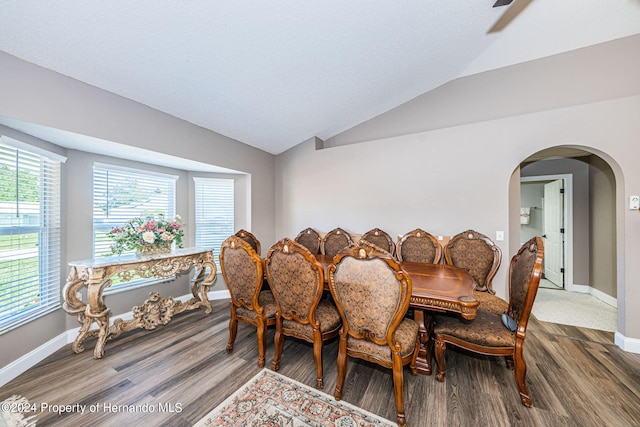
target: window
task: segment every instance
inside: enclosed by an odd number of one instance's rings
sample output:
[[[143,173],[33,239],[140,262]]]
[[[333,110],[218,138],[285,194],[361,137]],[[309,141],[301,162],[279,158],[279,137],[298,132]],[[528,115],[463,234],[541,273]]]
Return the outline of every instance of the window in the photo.
[[[4,332],[60,307],[61,270],[60,167],[63,157],[3,136],[0,140],[0,332]]]
[[[176,215],[175,208],[175,197],[177,176],[101,164],[94,164],[93,179],[93,232],[94,240],[93,245],[94,257],[111,255],[111,246],[112,242],[107,235],[112,228],[123,225],[127,221],[133,218],[161,214],[168,218],[172,218]],[[133,283],[129,282],[130,286],[147,284],[155,280],[138,280]],[[114,281],[112,288],[123,287]]]
[[[234,233],[234,179],[204,178],[194,178],[195,184],[195,245],[200,247],[213,249],[215,262],[218,267],[218,258],[220,248],[225,239]]]

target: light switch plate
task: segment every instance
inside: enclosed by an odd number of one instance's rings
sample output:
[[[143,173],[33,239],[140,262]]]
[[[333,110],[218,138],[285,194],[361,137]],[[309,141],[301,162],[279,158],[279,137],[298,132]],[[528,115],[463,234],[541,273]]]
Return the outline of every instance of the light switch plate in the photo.
[[[504,241],[504,231],[496,231],[496,241]]]

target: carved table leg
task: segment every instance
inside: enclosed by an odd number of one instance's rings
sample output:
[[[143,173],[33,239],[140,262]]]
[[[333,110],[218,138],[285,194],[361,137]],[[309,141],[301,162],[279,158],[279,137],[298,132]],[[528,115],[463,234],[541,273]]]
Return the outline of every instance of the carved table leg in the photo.
[[[196,281],[194,282],[194,286],[191,292],[197,297],[196,289],[198,283],[200,286],[200,291],[202,304],[205,308],[205,314],[210,314],[212,311],[212,307],[208,299],[208,293],[209,287],[215,283],[216,277],[216,265],[212,262],[205,262],[200,268]],[[207,267],[209,267],[210,271],[206,278],[203,277]]]
[[[95,345],[94,352],[94,359],[101,359],[104,355],[104,349],[105,343],[109,336],[109,316],[110,310],[108,309],[95,319],[99,327],[98,339]]]
[[[104,346],[106,341],[109,336],[110,310],[104,303],[102,294],[104,288],[110,286],[110,278],[107,274],[105,268],[90,269],[87,287],[87,294],[88,304],[85,312],[85,316],[98,324],[99,328],[97,335],[97,340],[94,350],[94,358],[99,359],[104,356]]]
[[[431,337],[433,330],[433,320],[432,316],[421,309],[414,309],[414,320],[419,323],[420,347],[416,361],[417,371],[422,374],[431,375],[432,372],[431,357],[433,349],[432,348]]]
[[[78,335],[74,341],[72,345],[72,350],[76,353],[84,352],[85,348],[82,344],[87,337],[90,327],[93,322],[91,318],[87,317],[82,313],[78,315],[78,320],[82,325],[80,328]]]

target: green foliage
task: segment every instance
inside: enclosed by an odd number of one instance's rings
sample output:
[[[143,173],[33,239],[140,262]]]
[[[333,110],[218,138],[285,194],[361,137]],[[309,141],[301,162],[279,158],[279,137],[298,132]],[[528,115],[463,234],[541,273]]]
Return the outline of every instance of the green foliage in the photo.
[[[15,168],[10,168],[6,165],[0,165],[0,202],[15,202],[16,200],[22,202],[39,202],[39,177],[32,172],[24,169],[19,169],[17,174]],[[16,187],[16,181],[18,185]]]

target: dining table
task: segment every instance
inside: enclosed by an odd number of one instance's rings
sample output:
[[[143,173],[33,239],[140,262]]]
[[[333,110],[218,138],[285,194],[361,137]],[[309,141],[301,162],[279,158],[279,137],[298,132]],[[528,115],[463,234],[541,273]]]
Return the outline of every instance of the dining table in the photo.
[[[412,282],[410,302],[410,307],[413,308],[414,320],[419,324],[420,336],[420,347],[416,363],[418,372],[423,374],[430,375],[432,371],[431,358],[433,351],[433,343],[431,339],[433,331],[433,316],[437,313],[456,313],[464,319],[471,320],[475,318],[479,302],[473,295],[474,281],[465,269],[445,264],[433,264],[414,262],[398,262],[399,266],[407,273]],[[328,291],[327,277],[327,269],[333,262],[333,257],[319,254],[315,257],[322,266],[325,280],[325,287]]]

